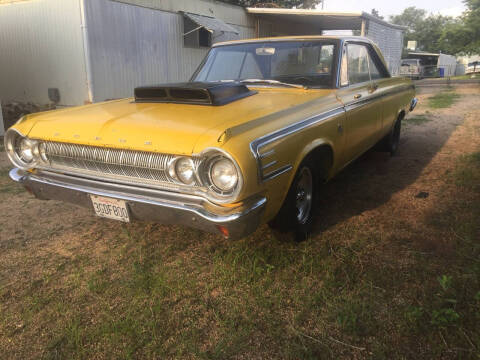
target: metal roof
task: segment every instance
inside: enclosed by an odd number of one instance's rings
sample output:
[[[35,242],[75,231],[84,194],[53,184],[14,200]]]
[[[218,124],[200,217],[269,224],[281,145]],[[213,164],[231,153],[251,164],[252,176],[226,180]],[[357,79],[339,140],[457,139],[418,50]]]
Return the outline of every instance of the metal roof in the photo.
[[[227,24],[221,20],[213,17],[209,17],[201,15],[183,12],[184,15],[197,24],[212,33],[216,32],[233,33],[238,34],[240,32],[230,25]]]
[[[273,8],[247,8],[247,12],[266,19],[277,20],[282,20],[294,22],[302,22],[318,28],[318,30],[360,30],[362,25],[362,20],[368,20],[373,21],[388,27],[406,31],[407,27],[389,23],[372,15],[365,12],[332,12],[320,10],[293,9]]]

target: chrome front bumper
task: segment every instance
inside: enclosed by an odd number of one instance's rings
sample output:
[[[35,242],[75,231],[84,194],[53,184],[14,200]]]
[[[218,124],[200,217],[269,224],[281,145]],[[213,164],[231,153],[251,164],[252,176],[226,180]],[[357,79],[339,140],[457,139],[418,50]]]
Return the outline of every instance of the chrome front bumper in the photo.
[[[251,198],[234,207],[219,206],[197,196],[187,195],[147,188],[106,182],[46,171],[31,173],[15,168],[8,173],[13,180],[20,183],[40,200],[59,200],[68,202],[92,209],[93,214],[93,207],[89,194],[114,198],[126,201],[131,219],[153,221],[165,224],[179,224],[226,236],[235,239],[244,237],[255,231],[260,224],[266,203],[266,198],[261,196]]]

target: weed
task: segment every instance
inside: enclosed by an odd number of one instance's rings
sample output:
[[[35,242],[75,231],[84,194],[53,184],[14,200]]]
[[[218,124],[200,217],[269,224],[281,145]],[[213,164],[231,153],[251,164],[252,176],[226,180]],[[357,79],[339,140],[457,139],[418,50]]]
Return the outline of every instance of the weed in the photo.
[[[431,323],[433,325],[440,328],[445,328],[449,326],[453,325],[460,319],[460,315],[453,309],[449,308],[442,308],[444,309],[437,310],[433,310],[432,314]]]
[[[409,306],[406,311],[405,314],[405,319],[409,325],[411,327],[418,328],[420,324],[421,324],[424,317],[425,311],[423,307],[419,306]]]
[[[436,94],[428,99],[428,103],[429,107],[434,108],[448,108],[454,104],[460,97],[460,95],[452,91],[445,91]]]
[[[451,288],[452,282],[452,276],[444,275],[443,275],[437,279],[443,291],[446,292]]]

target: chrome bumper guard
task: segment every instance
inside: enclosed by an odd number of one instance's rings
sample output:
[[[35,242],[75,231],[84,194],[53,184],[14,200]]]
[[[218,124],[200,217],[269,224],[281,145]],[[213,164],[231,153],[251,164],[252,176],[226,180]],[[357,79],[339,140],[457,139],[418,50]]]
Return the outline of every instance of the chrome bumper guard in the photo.
[[[13,180],[20,183],[40,200],[58,200],[72,203],[94,210],[89,194],[114,198],[126,201],[131,219],[153,221],[165,224],[179,224],[222,235],[229,238],[236,239],[244,237],[255,231],[260,224],[267,198],[260,196],[251,198],[234,207],[219,206],[197,196],[187,195],[153,189],[106,182],[46,171],[31,173],[15,168],[8,173]]]

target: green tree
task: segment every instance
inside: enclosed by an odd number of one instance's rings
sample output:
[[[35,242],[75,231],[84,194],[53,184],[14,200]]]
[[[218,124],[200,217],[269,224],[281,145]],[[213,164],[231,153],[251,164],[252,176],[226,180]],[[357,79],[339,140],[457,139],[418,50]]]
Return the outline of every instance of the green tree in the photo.
[[[382,20],[384,19],[384,17],[380,15],[379,11],[374,8],[371,11],[371,15],[372,15]]]
[[[464,38],[465,53],[471,53],[480,54],[480,0],[464,0],[465,5],[467,6],[467,10],[464,14],[463,18],[464,24],[463,32]]]
[[[427,10],[419,9],[413,6],[407,8],[399,15],[395,15],[390,17],[390,22],[400,25],[408,27],[407,33],[415,32],[416,30],[424,20],[427,15]]]
[[[408,27],[405,37],[406,42],[410,40],[416,40],[420,50],[435,52],[441,52],[451,54],[465,54],[480,53],[480,0],[463,0],[467,7],[467,11],[461,17],[455,18],[438,15],[427,15],[427,11],[413,7],[406,8],[400,15],[391,16],[390,21],[393,23],[406,26]]]
[[[390,18],[390,22],[408,27],[405,37],[405,43],[411,40],[417,41],[417,46],[419,50],[434,52],[449,52],[452,48],[444,36],[444,32],[446,28],[453,28],[453,25],[457,23],[454,18],[440,15],[427,15],[427,11],[425,10],[414,7],[409,7],[404,10],[402,14],[393,16]]]
[[[255,6],[264,7],[294,8],[299,8],[308,9],[315,8],[318,4],[322,2],[322,0],[272,0],[268,1],[264,0],[222,0],[225,2],[246,7],[251,7]]]

